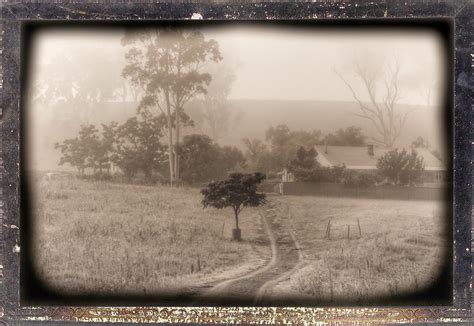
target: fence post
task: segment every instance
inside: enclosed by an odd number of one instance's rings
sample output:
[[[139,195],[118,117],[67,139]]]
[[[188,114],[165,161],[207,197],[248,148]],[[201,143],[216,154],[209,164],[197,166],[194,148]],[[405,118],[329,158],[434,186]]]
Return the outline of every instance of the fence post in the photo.
[[[359,232],[359,237],[361,237],[361,228],[359,218],[357,219]]]
[[[347,226],[348,228],[347,238],[349,241],[350,237],[350,226],[349,223]]]
[[[329,230],[330,220],[329,218],[326,230],[325,235],[326,238],[329,238]]]
[[[328,224],[328,229],[327,236],[329,240],[330,238],[331,224],[331,219],[329,219]]]

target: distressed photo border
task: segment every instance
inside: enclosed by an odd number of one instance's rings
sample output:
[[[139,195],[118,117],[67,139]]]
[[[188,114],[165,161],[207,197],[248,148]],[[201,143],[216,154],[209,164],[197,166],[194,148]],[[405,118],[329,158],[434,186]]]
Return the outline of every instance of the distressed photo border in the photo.
[[[473,58],[473,38],[474,2],[469,0],[449,1],[352,1],[350,6],[343,2],[324,1],[316,2],[262,2],[258,1],[233,3],[228,2],[202,3],[151,1],[81,1],[1,1],[0,42],[1,149],[0,164],[1,171],[0,206],[0,324],[34,321],[119,322],[149,323],[154,322],[223,324],[234,323],[291,323],[346,323],[350,322],[369,323],[404,323],[467,322],[471,320],[474,303],[471,298],[472,264],[471,252],[472,236],[472,181],[471,168],[473,139],[472,134]],[[241,20],[310,20],[315,21],[357,19],[363,21],[369,19],[409,21],[416,19],[445,19],[450,21],[453,27],[454,70],[452,78],[454,109],[453,128],[454,132],[453,151],[454,214],[453,219],[453,290],[452,305],[429,307],[310,308],[304,307],[125,307],[20,306],[20,229],[21,187],[21,145],[22,68],[22,27],[25,23],[42,21],[77,22],[160,20],[189,20],[194,14],[200,14],[204,20],[225,20],[230,22]]]

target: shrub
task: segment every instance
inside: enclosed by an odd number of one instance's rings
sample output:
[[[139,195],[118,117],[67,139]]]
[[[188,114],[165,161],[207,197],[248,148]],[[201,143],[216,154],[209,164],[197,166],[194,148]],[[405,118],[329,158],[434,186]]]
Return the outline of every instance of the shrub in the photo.
[[[342,182],[346,171],[345,165],[339,165],[341,166],[327,167],[316,166],[312,168],[297,168],[293,170],[295,177],[298,181],[309,182]]]
[[[351,171],[350,173],[346,173],[343,180],[343,184],[350,187],[365,188],[367,188],[376,184],[378,180],[378,176],[376,174],[368,172]]]
[[[184,136],[178,151],[180,162],[180,177],[182,181],[188,184],[198,184],[212,180],[220,180],[225,179],[229,172],[233,171],[245,165],[245,160],[244,156],[240,150],[234,147],[226,146],[222,147],[215,143],[208,135],[192,134]]]
[[[339,183],[344,181],[345,176],[347,172],[345,164],[341,164],[343,165],[334,166],[328,169],[332,179],[332,182],[337,182]]]
[[[382,175],[390,182],[394,184],[405,185],[410,185],[418,183],[420,181],[424,167],[423,158],[419,156],[415,150],[408,152],[404,149],[400,151],[398,149],[394,149],[381,156],[377,163],[377,167]]]

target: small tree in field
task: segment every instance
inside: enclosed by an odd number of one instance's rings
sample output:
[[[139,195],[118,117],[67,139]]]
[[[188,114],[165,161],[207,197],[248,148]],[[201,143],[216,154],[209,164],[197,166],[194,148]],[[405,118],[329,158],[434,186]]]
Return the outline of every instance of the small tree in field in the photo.
[[[204,188],[201,191],[204,197],[202,201],[204,208],[211,207],[219,209],[229,207],[233,209],[235,217],[236,227],[233,231],[233,240],[241,240],[241,234],[238,223],[239,214],[244,207],[257,207],[266,203],[265,194],[257,193],[257,185],[261,183],[266,177],[263,173],[258,173],[250,174],[234,173],[229,176],[229,179],[221,181],[215,181],[210,183]]]
[[[377,168],[383,176],[387,178],[391,183],[402,185],[410,185],[418,183],[421,178],[424,167],[423,158],[417,154],[416,150],[409,152],[404,149],[400,151],[397,149],[393,149],[380,157],[377,163]]]

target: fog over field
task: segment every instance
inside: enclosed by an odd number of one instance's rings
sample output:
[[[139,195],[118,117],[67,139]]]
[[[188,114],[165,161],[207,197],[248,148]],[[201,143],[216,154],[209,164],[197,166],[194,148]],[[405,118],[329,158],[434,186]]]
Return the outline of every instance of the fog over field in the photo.
[[[22,271],[29,279],[23,296],[32,303],[63,304],[115,304],[181,306],[268,306],[445,305],[451,296],[452,208],[449,133],[447,54],[442,38],[428,30],[350,28],[254,23],[216,24],[184,23],[178,27],[168,22],[160,25],[92,27],[39,27],[33,30],[22,129],[26,159],[22,167],[22,203],[28,208],[21,237]]]
[[[229,127],[217,141],[243,148],[242,137],[263,138],[266,128],[286,123],[291,129],[320,130],[325,133],[353,125],[360,127],[367,136],[374,135],[374,129],[369,121],[355,116],[358,104],[337,73],[342,73],[363,102],[371,99],[354,72],[355,61],[381,70],[385,61],[395,61],[399,67],[399,98],[397,105],[404,110],[412,110],[398,143],[407,147],[418,135],[430,140],[431,147],[442,153],[445,149],[445,116],[443,87],[446,74],[443,67],[445,60],[439,38],[430,32],[397,31],[375,32],[329,29],[275,28],[271,26],[249,26],[240,24],[235,26],[202,27],[205,37],[217,40],[223,59],[220,63],[207,62],[203,68],[214,76],[210,88],[225,93],[230,113],[239,119],[229,121]],[[81,124],[96,124],[125,120],[136,114],[140,93],[122,75],[126,49],[120,42],[125,30],[77,30],[45,29],[34,38],[31,55],[30,85],[25,112],[30,122],[28,142],[32,169],[53,170],[58,168],[59,152],[53,148],[54,143],[77,134]],[[202,94],[186,104],[186,110],[193,118]],[[377,91],[381,102],[387,76],[381,79]],[[206,132],[195,118],[195,127],[188,132]]]

